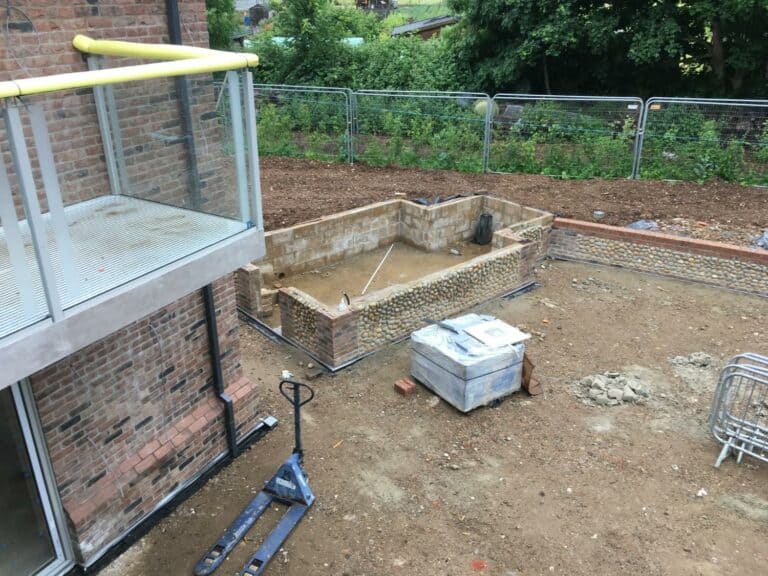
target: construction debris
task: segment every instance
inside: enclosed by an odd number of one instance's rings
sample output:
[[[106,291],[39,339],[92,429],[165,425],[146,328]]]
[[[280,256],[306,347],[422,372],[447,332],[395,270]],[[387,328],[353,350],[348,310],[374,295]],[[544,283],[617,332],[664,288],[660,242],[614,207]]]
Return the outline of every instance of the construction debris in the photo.
[[[575,395],[581,399],[584,404],[591,406],[617,406],[622,404],[641,403],[647,400],[650,396],[650,391],[646,384],[634,375],[615,372],[604,372],[606,373],[587,376],[577,381],[572,384]]]
[[[704,352],[695,352],[687,356],[677,356],[671,359],[672,364],[680,366],[690,365],[699,368],[707,368],[713,366],[715,362],[712,356]]]

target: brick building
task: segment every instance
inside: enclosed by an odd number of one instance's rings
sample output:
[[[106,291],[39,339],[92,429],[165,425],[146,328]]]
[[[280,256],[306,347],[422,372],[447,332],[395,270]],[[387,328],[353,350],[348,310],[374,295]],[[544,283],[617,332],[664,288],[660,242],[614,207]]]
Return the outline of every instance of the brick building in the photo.
[[[202,74],[59,91],[4,100],[0,131],[0,465],[0,573],[20,576],[64,574],[75,566],[90,567],[167,502],[237,450],[259,425],[256,393],[241,371],[233,270],[264,254],[256,153],[246,153],[249,115],[245,72],[229,73],[220,88],[220,76]],[[0,50],[0,82],[126,65],[116,58],[85,57],[71,46],[74,35],[152,43],[176,43],[208,47],[205,7],[203,0],[11,0],[4,12]]]

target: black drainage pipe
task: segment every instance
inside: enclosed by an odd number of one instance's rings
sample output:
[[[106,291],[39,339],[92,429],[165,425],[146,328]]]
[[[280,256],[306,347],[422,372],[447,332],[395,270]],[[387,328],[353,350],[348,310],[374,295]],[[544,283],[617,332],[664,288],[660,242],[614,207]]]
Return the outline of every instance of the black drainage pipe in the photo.
[[[190,91],[189,80],[187,76],[179,76],[174,79],[179,101],[179,109],[182,121],[189,165],[188,177],[191,194],[191,208],[200,209],[202,202],[202,187],[197,159],[194,132],[192,107],[190,97]],[[166,6],[167,24],[170,44],[182,45],[182,38],[178,0],[166,0]]]
[[[224,406],[224,417],[230,456],[234,458],[239,454],[232,398],[225,392],[218,333],[213,288],[211,283],[201,288],[204,302],[213,377],[213,384],[218,398]]]

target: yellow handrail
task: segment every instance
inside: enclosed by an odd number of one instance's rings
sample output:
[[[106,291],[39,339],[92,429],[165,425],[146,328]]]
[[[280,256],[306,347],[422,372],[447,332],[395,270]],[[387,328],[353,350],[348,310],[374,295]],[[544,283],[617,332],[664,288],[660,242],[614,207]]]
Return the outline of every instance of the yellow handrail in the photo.
[[[258,66],[259,60],[255,54],[227,52],[187,46],[155,44],[144,44],[119,41],[95,40],[79,34],[73,41],[73,46],[84,53],[164,60],[170,61],[82,72],[78,72],[0,82],[0,98],[15,97],[37,94],[66,89],[73,89],[133,81],[239,69]]]

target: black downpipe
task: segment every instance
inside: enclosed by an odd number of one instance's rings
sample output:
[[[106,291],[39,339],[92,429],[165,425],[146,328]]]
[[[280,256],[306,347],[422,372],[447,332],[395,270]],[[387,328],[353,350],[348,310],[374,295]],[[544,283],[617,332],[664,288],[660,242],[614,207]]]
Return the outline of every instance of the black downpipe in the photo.
[[[224,409],[225,424],[230,455],[234,459],[239,453],[232,398],[225,393],[218,333],[217,327],[214,297],[212,283],[201,288],[204,302],[213,376],[213,383],[218,399],[223,403]]]
[[[179,96],[179,105],[188,157],[189,167],[188,177],[191,194],[191,208],[200,210],[202,202],[201,189],[202,190],[196,153],[190,96],[189,78],[185,76],[177,76],[175,80],[176,90]],[[178,0],[166,0],[166,6],[169,40],[171,44],[182,45],[182,40]]]

